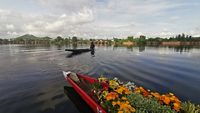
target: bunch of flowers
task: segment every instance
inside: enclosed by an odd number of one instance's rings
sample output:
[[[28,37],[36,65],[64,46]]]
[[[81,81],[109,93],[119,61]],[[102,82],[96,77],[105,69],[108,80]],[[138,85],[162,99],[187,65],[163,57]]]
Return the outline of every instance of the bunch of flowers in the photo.
[[[147,90],[142,87],[135,87],[134,92],[134,93],[138,93],[143,95],[144,97],[153,98],[157,99],[161,104],[170,106],[172,108],[176,111],[179,111],[181,107],[181,102],[176,96],[175,97],[173,93],[163,94],[162,95],[157,92],[152,92],[149,90]]]
[[[183,103],[172,93],[162,94],[157,93],[159,92],[155,92],[148,90],[144,89],[146,88],[136,86],[133,82],[129,82],[125,83],[121,82],[118,78],[110,79],[103,77],[99,77],[97,82],[92,85],[92,89],[90,93],[92,92],[93,98],[105,109],[109,112],[112,113],[131,113],[135,112],[140,113],[154,112],[163,113],[167,112],[172,113],[191,113],[191,111],[196,111],[194,112],[200,111],[200,108],[199,108],[193,104]]]
[[[99,79],[98,77],[98,83],[94,84],[94,87],[92,91],[96,97],[97,97],[99,102],[101,106],[107,110],[108,112],[117,113],[130,113],[135,112],[135,108],[131,106],[130,102],[127,99],[127,94],[128,96],[131,92],[125,85],[116,78],[112,79],[113,80],[108,80],[108,79],[104,77],[100,77]]]

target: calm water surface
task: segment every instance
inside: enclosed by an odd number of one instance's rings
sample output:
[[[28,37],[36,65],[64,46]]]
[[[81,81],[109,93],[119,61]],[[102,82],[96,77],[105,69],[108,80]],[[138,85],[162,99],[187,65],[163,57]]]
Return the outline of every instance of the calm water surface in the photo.
[[[170,92],[174,93],[182,100],[190,100],[193,102],[200,104],[200,48],[182,48],[178,47],[174,48],[164,47],[133,47],[129,48],[123,47],[115,47],[111,46],[107,47],[103,46],[96,47],[96,50],[93,56],[90,52],[77,55],[74,55],[69,52],[64,51],[65,48],[72,48],[69,46],[64,46],[60,47],[54,46],[35,46],[13,45],[0,45],[0,113],[78,113],[77,109],[64,93],[63,86],[68,85],[63,78],[62,70],[70,70],[76,72],[90,75],[94,77],[97,77],[102,74],[108,77],[117,77],[125,81],[133,81],[137,84],[161,93]],[[82,45],[78,48],[84,48]]]

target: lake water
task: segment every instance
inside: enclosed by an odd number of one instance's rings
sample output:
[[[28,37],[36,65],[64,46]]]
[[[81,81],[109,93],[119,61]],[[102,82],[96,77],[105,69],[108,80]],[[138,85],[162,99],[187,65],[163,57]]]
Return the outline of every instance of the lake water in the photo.
[[[172,92],[182,100],[189,100],[200,105],[200,48],[186,47],[188,48],[176,47],[129,47],[97,46],[94,54],[93,55],[89,52],[81,54],[74,55],[69,52],[64,51],[65,48],[71,48],[71,46],[36,46],[14,45],[0,45],[0,113],[78,113],[78,110],[65,94],[63,88],[68,83],[63,79],[62,70],[68,71],[68,70],[89,75],[95,77],[102,75],[109,77],[117,77],[125,81],[133,81],[138,85],[161,93]],[[84,46],[79,46],[79,48],[84,48]]]

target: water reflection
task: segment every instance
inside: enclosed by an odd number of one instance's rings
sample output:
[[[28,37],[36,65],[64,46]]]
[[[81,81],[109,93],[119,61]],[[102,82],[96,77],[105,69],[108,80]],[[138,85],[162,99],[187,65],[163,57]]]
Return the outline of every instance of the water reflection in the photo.
[[[174,50],[174,52],[178,53],[182,54],[180,53],[186,52],[184,53],[188,53],[192,50],[195,49],[199,49],[200,47],[196,46],[161,46],[163,47],[155,46],[147,46],[143,45],[137,46],[127,46],[117,45],[113,45],[112,48],[114,50],[116,50],[120,48],[125,48],[129,51],[133,51],[135,49],[139,51],[140,52],[145,52],[146,47],[153,48],[162,48],[168,50],[166,49],[170,49]]]
[[[80,55],[84,53],[88,53],[90,51],[86,51],[82,52],[72,52],[65,57],[70,58],[71,58],[75,56]]]
[[[139,46],[139,52],[141,52],[145,51],[145,46]]]
[[[93,48],[91,51],[91,56],[94,57],[95,57],[95,50]]]
[[[73,88],[68,86],[64,86],[64,92],[70,99],[75,105],[78,109],[80,113],[93,113],[92,109],[90,107],[82,98]]]
[[[95,51],[75,54],[74,53],[63,51],[67,48],[71,49],[74,48],[89,48],[89,45],[78,45],[52,46],[30,46],[32,47],[21,45],[0,45],[0,87],[0,95],[0,113],[50,113],[54,112],[63,113],[71,113],[78,112],[73,104],[63,92],[63,87],[67,84],[64,80],[62,75],[61,70],[72,71],[89,75],[93,77],[97,77],[103,75],[110,77],[117,77],[125,81],[133,81],[138,85],[143,86],[161,93],[172,92],[178,96],[182,100],[190,100],[196,103],[200,103],[200,92],[199,85],[200,75],[199,77],[200,69],[200,48],[191,46],[183,47],[149,47],[139,46],[141,47],[134,46],[130,47],[118,46],[97,46]],[[179,54],[181,53],[188,53],[186,54]]]
[[[194,47],[190,46],[178,46],[174,47],[168,47],[170,48],[174,48],[174,51],[177,52],[181,53],[186,52],[190,52],[190,50]]]
[[[64,45],[58,45],[60,44],[54,46],[58,47],[57,48],[57,50],[62,50],[63,46]]]
[[[72,45],[72,49],[77,49],[77,45],[78,47],[77,43],[73,43]]]

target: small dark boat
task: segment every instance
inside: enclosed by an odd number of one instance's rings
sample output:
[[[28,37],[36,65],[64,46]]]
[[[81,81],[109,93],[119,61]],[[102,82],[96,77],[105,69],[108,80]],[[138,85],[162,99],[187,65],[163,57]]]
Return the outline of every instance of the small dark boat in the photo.
[[[86,52],[92,51],[92,49],[65,49],[65,51],[70,51],[75,53]]]
[[[73,73],[73,74],[70,72],[64,72],[63,70],[63,74],[66,80],[70,83],[73,88],[81,97],[91,108],[94,112],[95,113],[107,113],[93,98],[89,95],[88,94],[85,90],[88,88],[86,86],[83,90],[82,83],[80,86],[80,83],[78,86],[78,82],[79,83],[82,81],[85,83],[83,84],[93,84],[93,83],[98,81],[97,79],[90,77],[86,75],[78,74]]]

